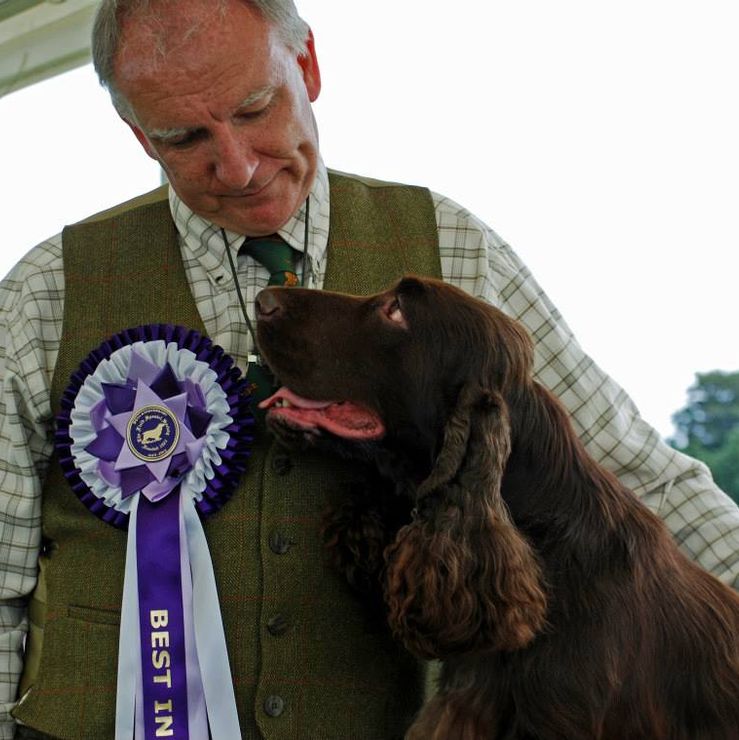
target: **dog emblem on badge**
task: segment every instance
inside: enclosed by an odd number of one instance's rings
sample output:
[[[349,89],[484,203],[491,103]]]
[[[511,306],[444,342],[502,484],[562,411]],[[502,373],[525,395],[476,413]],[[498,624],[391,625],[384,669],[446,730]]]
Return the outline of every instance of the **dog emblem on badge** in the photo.
[[[176,447],[180,436],[179,423],[175,414],[164,406],[156,405],[149,405],[141,408],[132,415],[128,425],[127,441],[129,449],[136,457],[145,462],[156,462],[164,459],[170,455]]]

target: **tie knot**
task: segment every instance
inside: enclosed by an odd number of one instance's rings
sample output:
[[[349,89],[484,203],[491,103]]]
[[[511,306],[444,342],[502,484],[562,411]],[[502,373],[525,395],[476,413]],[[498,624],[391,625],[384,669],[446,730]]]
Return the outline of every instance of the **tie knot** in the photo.
[[[295,272],[295,251],[278,234],[261,237],[247,238],[239,251],[250,256],[265,267],[270,272],[269,285],[284,285],[293,286],[298,284],[298,278]]]

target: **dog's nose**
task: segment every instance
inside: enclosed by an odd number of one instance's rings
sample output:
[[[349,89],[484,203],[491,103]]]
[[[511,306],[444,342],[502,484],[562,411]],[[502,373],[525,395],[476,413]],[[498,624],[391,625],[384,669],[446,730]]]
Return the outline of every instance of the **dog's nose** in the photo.
[[[269,320],[275,318],[282,312],[283,308],[277,290],[272,290],[268,288],[263,290],[258,293],[255,299],[256,314],[259,320]]]

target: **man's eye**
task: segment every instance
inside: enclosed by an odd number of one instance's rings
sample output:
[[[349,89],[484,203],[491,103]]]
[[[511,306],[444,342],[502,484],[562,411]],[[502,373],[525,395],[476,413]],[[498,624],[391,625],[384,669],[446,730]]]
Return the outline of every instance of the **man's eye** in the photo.
[[[190,139],[191,138],[187,137],[182,139],[178,139],[167,142],[168,146],[176,149],[185,147],[190,143]]]
[[[205,132],[194,131],[171,139],[168,139],[164,142],[166,146],[175,149],[184,149],[205,137]]]
[[[246,121],[255,120],[265,115],[269,108],[269,104],[257,109],[245,110],[238,113],[237,117],[241,120]]]

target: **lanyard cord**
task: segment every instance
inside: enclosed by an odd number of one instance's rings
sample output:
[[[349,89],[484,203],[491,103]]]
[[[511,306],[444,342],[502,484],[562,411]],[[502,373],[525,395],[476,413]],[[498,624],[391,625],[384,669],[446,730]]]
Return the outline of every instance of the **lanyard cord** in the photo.
[[[261,359],[256,352],[257,343],[256,340],[256,333],[247,312],[246,305],[237,275],[236,266],[224,228],[220,228],[221,234],[225,247],[239,302],[248,332],[252,338],[254,346],[254,352],[247,355],[247,366],[253,362],[261,365]],[[305,266],[309,260],[308,253],[310,209],[310,195],[306,201],[304,236],[304,246],[303,265],[301,271],[300,285],[304,288],[305,280]]]
[[[252,339],[256,348],[256,334],[248,315],[245,302],[237,276],[236,267],[224,229],[221,227],[221,233],[224,243],[236,289],[237,294],[243,317],[245,321],[247,329]],[[248,354],[248,363],[260,360],[256,354]]]
[[[310,258],[308,253],[309,239],[310,207],[310,194],[306,200],[305,216],[304,223],[304,244],[303,263],[301,269],[300,287],[305,287],[306,265],[310,265]]]

